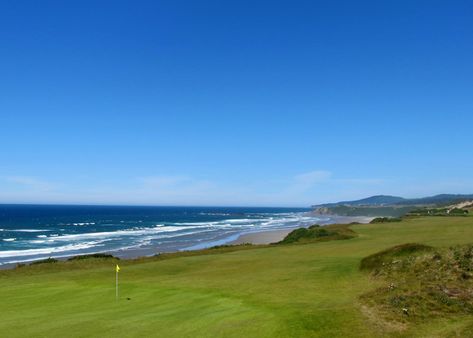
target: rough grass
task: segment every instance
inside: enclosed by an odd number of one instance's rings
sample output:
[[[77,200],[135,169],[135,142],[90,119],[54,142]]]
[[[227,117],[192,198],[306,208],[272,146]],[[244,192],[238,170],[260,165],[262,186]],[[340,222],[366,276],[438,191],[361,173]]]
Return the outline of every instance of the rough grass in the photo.
[[[434,249],[430,246],[427,246],[422,244],[412,243],[408,243],[406,244],[398,245],[368,256],[362,259],[360,266],[360,270],[370,270],[377,274],[381,270],[385,269],[385,265],[396,264],[400,258],[407,256],[413,257],[417,253],[422,253],[427,251],[431,251]]]
[[[50,258],[35,261],[29,264],[33,265],[48,264],[54,263],[57,263],[58,261],[59,260],[50,257]]]
[[[473,245],[467,245],[436,249],[427,246],[415,244],[408,244],[383,251],[363,260],[364,269],[372,271],[373,276],[383,281],[384,285],[367,293],[361,297],[364,303],[372,308],[384,322],[389,322],[391,326],[395,325],[402,326],[431,321],[437,318],[450,318],[454,319],[458,316],[473,315]]]
[[[381,309],[365,302],[359,297],[387,286],[384,275],[374,277],[358,268],[362,259],[379,251],[408,242],[432,246],[438,251],[456,245],[471,243],[473,238],[473,217],[447,218],[432,217],[405,220],[399,223],[392,223],[350,226],[359,235],[348,240],[318,241],[302,245],[242,246],[168,255],[130,261],[120,260],[120,300],[115,302],[115,261],[110,259],[86,259],[29,266],[14,270],[0,271],[0,337],[259,337],[446,337],[451,336],[468,337],[473,326],[472,314],[457,312],[447,317],[433,316],[428,320],[394,321]],[[378,324],[382,319],[394,325],[386,326]]]

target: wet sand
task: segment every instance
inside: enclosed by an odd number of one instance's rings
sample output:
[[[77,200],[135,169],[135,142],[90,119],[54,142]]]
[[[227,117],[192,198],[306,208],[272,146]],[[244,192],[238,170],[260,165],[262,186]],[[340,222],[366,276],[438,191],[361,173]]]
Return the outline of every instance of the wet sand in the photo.
[[[259,232],[243,234],[236,240],[227,244],[234,245],[247,243],[256,244],[254,245],[261,244],[268,244],[277,242],[282,240],[289,233],[296,228],[289,228],[287,229]]]

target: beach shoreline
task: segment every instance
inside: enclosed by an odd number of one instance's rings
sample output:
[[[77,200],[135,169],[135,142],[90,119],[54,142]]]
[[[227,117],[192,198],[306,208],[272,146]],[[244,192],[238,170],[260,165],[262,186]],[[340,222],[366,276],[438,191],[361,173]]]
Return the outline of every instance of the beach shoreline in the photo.
[[[136,259],[142,257],[150,257],[164,253],[168,253],[184,251],[198,251],[221,245],[239,245],[243,244],[260,245],[266,245],[278,242],[282,240],[292,231],[299,228],[308,226],[299,225],[285,228],[267,229],[257,231],[237,233],[231,236],[214,241],[206,242],[183,249],[171,250],[160,250],[159,246],[151,245],[129,249],[107,250],[83,254],[86,255],[97,253],[110,254],[120,259],[127,260]],[[355,217],[341,216],[332,216],[329,222],[320,221],[319,224],[323,226],[331,224],[368,223],[375,217],[353,216]],[[33,259],[12,263],[0,264],[0,270],[11,269],[15,268],[19,264],[23,264],[28,265],[41,259]],[[70,255],[58,256],[53,254],[50,257],[61,261],[65,261],[72,257],[80,256],[82,255]]]
[[[278,242],[284,239],[289,233],[297,228],[280,229],[276,230],[271,230],[240,234],[240,235],[235,241],[228,242],[228,245],[238,245],[245,244],[260,245],[264,245]]]

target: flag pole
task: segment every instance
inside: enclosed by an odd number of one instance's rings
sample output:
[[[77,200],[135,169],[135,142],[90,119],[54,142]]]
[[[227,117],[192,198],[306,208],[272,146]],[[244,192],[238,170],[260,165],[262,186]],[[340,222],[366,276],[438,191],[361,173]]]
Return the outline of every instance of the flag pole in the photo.
[[[116,269],[116,301],[118,301],[119,294],[118,285],[118,269]]]

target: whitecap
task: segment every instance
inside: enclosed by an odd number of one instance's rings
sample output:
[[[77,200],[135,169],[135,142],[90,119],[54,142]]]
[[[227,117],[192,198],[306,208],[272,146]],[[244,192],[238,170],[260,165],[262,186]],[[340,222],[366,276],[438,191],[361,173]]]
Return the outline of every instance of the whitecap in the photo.
[[[37,229],[10,229],[6,231],[17,232],[24,232],[28,233],[41,232],[48,232],[53,230]]]
[[[92,238],[101,238],[127,236],[136,236],[157,234],[171,232],[176,232],[184,230],[190,230],[197,227],[171,226],[162,227],[144,228],[136,230],[121,230],[109,232],[96,232],[77,234],[62,235],[60,236],[51,238],[52,240],[57,241],[63,241],[78,240]]]
[[[228,219],[224,220],[224,222],[235,223],[246,223],[253,222],[256,220],[254,219]]]
[[[226,213],[208,213],[202,212],[198,214],[201,215],[216,216],[229,216],[232,214]]]
[[[8,242],[12,242],[16,240],[16,238],[6,238],[4,239],[3,240],[3,241]]]
[[[221,224],[224,221],[214,221],[210,222],[180,222],[172,223],[173,225],[184,226],[209,226]]]
[[[90,225],[94,225],[97,223],[93,222],[75,222],[77,223],[65,224],[67,225],[82,226]]]
[[[93,241],[91,242],[86,242],[78,244],[70,244],[62,246],[36,249],[12,250],[0,251],[0,258],[13,257],[33,256],[37,255],[46,254],[51,254],[64,252],[81,250],[91,248],[97,246],[98,242]]]

